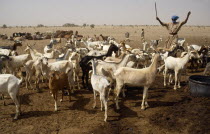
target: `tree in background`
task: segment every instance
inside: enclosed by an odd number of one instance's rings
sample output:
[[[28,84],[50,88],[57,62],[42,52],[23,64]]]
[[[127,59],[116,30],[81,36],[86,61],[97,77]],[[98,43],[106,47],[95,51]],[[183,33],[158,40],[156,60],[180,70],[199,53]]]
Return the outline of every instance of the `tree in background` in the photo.
[[[3,24],[2,28],[7,28],[7,25],[5,24]]]
[[[93,24],[91,24],[90,27],[93,28],[96,26]]]
[[[83,27],[86,27],[88,25],[85,23],[84,22]]]
[[[63,24],[63,27],[78,27],[78,25],[71,23],[67,23]]]
[[[42,24],[38,24],[37,27],[44,27],[44,25]]]

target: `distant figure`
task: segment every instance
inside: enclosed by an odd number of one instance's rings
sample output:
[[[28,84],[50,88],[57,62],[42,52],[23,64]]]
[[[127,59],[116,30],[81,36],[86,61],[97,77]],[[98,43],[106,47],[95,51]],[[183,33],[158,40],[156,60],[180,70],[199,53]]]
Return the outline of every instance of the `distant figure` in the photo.
[[[168,48],[170,48],[172,44],[173,45],[177,45],[178,33],[182,26],[187,23],[189,17],[191,13],[190,11],[189,11],[187,16],[185,20],[184,21],[180,23],[181,22],[176,22],[179,17],[177,16],[172,16],[172,22],[170,23],[166,23],[162,22],[157,16],[156,18],[162,26],[166,27],[169,33],[168,39],[166,41],[165,47]]]
[[[76,39],[78,35],[78,31],[75,31],[74,39],[75,37]]]
[[[141,41],[144,42],[145,42],[144,33],[144,29],[142,29],[141,34]]]
[[[130,36],[129,32],[126,32],[125,35],[126,41],[129,41],[129,36]]]

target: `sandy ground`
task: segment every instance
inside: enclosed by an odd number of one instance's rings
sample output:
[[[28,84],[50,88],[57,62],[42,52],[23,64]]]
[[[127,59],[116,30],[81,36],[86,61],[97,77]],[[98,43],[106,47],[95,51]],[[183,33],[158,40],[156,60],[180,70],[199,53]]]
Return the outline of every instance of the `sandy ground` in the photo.
[[[116,110],[112,97],[111,98],[108,104],[108,122],[104,122],[104,111],[100,111],[100,103],[98,97],[96,110],[92,108],[93,104],[93,95],[92,91],[88,91],[83,89],[75,92],[72,96],[71,102],[69,102],[67,95],[64,99],[64,102],[58,104],[60,110],[54,113],[54,102],[48,91],[47,83],[40,83],[42,92],[38,93],[34,90],[27,90],[24,82],[21,86],[20,93],[22,107],[22,114],[19,120],[13,121],[13,119],[15,112],[15,107],[12,101],[9,97],[5,98],[6,106],[2,106],[4,101],[0,100],[0,133],[61,133],[70,133],[74,134],[77,133],[112,134],[123,133],[158,134],[168,133],[177,134],[183,133],[198,134],[210,133],[210,99],[208,98],[192,97],[188,90],[188,82],[182,82],[182,88],[175,91],[173,90],[173,86],[163,87],[163,77],[160,73],[157,77],[155,82],[149,90],[149,95],[148,102],[151,107],[143,111],[140,109],[142,98],[142,88],[128,87],[125,98],[121,97],[119,104],[121,108],[120,110]],[[101,26],[93,29],[87,28],[66,28],[60,27],[38,28],[22,28],[0,29],[0,34],[5,33],[9,35],[15,32],[33,32],[38,31],[43,32],[48,31],[52,31],[57,29],[79,31],[79,34],[93,36],[94,34],[98,35],[101,33],[105,35],[109,35],[114,37],[118,40],[124,39],[124,33],[128,31],[131,35],[130,39],[132,40],[129,44],[133,47],[141,47],[140,34],[141,28],[145,28],[146,40],[157,39],[161,36],[165,39],[167,36],[166,30],[161,27],[148,26],[130,27],[115,27],[109,26],[105,27]],[[203,44],[208,45],[210,42],[210,27],[184,27],[180,33],[180,37],[185,37],[188,43]],[[24,53],[24,50],[27,43],[32,44],[36,42],[36,47],[38,51],[43,52],[43,47],[49,43],[49,40],[43,40],[39,41],[24,41],[22,47],[17,49],[19,53]],[[0,45],[8,45],[13,43],[10,41],[4,41],[0,40]],[[200,74],[204,69],[200,69],[196,74]],[[187,77],[188,76],[195,74],[188,71]],[[65,40],[60,45],[64,45]]]

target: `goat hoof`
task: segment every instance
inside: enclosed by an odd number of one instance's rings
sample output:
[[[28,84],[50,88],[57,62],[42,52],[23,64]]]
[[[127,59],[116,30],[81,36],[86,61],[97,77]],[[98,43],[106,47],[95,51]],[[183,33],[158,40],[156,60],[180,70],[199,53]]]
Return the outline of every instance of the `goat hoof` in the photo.
[[[19,117],[14,117],[13,121],[14,120],[17,120],[18,118]]]
[[[181,88],[181,86],[178,86],[178,88]]]
[[[93,105],[93,109],[97,108],[96,107],[96,105]]]
[[[62,98],[61,100],[60,98],[60,102],[63,102]]]
[[[147,105],[144,107],[148,108],[151,106]]]
[[[146,109],[144,105],[143,107],[142,105],[141,110],[145,110]]]

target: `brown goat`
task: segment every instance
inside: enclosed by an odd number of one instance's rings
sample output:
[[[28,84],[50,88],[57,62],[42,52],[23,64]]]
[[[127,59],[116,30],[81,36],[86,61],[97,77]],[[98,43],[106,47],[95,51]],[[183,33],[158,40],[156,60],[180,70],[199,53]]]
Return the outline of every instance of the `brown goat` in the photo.
[[[102,34],[98,35],[101,37],[103,41],[107,41],[109,36],[103,36]]]
[[[58,110],[57,105],[58,91],[61,90],[62,90],[62,97],[61,101],[63,100],[64,88],[65,87],[67,87],[69,94],[69,102],[71,99],[70,92],[70,88],[68,78],[68,74],[70,73],[65,74],[67,73],[63,73],[55,71],[50,74],[49,85],[50,92],[51,92],[55,102],[55,111],[57,111]]]

